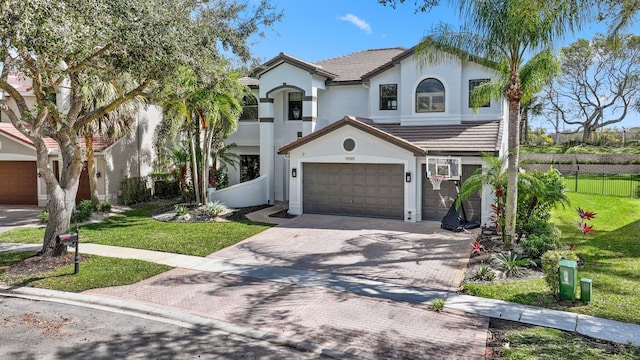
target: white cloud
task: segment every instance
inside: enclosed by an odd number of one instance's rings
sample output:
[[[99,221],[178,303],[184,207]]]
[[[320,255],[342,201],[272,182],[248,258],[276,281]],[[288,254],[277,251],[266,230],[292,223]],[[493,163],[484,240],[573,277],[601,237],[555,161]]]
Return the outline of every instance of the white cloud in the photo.
[[[363,20],[352,14],[346,14],[346,15],[339,18],[341,20],[349,22],[353,24],[368,34],[372,34],[372,30],[370,24]]]

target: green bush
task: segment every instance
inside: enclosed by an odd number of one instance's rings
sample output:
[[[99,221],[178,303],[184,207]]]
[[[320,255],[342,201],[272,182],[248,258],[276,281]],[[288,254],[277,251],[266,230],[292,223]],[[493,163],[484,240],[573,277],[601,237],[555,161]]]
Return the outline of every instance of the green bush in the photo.
[[[509,251],[505,253],[494,254],[494,263],[497,268],[503,272],[506,277],[516,277],[522,275],[525,271],[525,267],[532,265],[535,266],[535,262],[523,255],[515,253]]]
[[[472,277],[474,280],[487,281],[493,281],[495,278],[495,272],[490,268],[487,266],[482,266],[477,270],[473,273]]]
[[[567,250],[551,250],[544,253],[541,258],[542,269],[545,275],[545,281],[554,295],[558,293],[559,289],[559,279],[558,274],[560,261],[564,259],[578,261],[578,256],[573,251]]]
[[[443,310],[444,309],[445,301],[446,300],[439,298],[437,298],[433,300],[429,306],[429,309],[433,311],[439,312]]]
[[[151,190],[147,188],[147,177],[132,177],[130,178],[126,178],[122,180],[122,195],[124,204],[126,205],[148,201],[151,197]]]
[[[98,204],[97,209],[98,212],[103,212],[107,213],[111,211],[112,206],[109,202],[105,201],[103,201]]]
[[[535,235],[537,234],[531,234],[521,242],[527,256],[535,261],[541,259],[542,255],[546,252],[550,250],[555,250],[560,248],[561,244],[558,236],[551,235],[547,234]]]
[[[71,222],[82,222],[88,220],[96,209],[96,207],[91,200],[84,200],[76,205],[75,211],[73,213],[71,218]]]
[[[40,223],[48,223],[49,219],[49,212],[46,210],[45,210],[41,212],[38,217]]]
[[[227,211],[229,209],[224,204],[218,201],[214,201],[216,202],[210,203],[207,205],[211,215],[213,216],[217,216]]]

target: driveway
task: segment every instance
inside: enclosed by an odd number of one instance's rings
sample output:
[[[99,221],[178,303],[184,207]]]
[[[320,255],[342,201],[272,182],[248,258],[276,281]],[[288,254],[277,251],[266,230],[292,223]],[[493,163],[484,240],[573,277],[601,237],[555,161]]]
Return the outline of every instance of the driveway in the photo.
[[[304,214],[276,227],[267,230],[231,247],[225,249],[208,256],[243,264],[267,264],[344,275],[354,275],[396,284],[456,291],[463,279],[471,248],[470,244],[478,233],[454,233],[440,229],[440,223],[431,221],[412,223],[395,220]]]
[[[45,209],[35,206],[5,205],[0,205],[0,233],[11,230],[11,229],[22,226],[34,226],[39,224],[38,215]]]

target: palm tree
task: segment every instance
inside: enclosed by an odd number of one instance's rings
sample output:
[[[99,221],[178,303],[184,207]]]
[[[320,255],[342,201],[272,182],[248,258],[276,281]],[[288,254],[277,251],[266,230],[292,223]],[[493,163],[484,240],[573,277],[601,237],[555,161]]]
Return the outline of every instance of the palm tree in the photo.
[[[459,8],[465,24],[458,32],[445,25],[440,25],[417,46],[416,53],[418,57],[427,63],[443,60],[452,56],[456,56],[464,60],[473,60],[498,69],[500,73],[506,75],[507,87],[501,95],[506,97],[509,111],[508,128],[508,180],[505,215],[505,245],[509,246],[515,236],[518,181],[520,106],[524,91],[522,86],[521,73],[526,56],[531,56],[532,60],[539,54],[549,53],[555,42],[569,30],[579,27],[588,13],[588,2],[577,0],[544,1],[538,0],[452,0]]]
[[[237,129],[237,122],[242,110],[242,99],[248,89],[238,81],[239,76],[233,72],[225,71],[219,71],[219,75],[213,80],[207,81],[190,69],[182,69],[172,83],[168,85],[164,95],[171,100],[165,102],[165,121],[170,122],[173,129],[172,134],[176,135],[181,130],[185,132],[189,142],[191,162],[191,175],[196,201],[202,203],[206,202],[211,150],[221,148],[220,143]]]
[[[97,186],[97,173],[93,145],[93,139],[95,134],[107,140],[114,141],[130,134],[133,129],[136,115],[146,103],[146,99],[140,95],[123,103],[114,110],[85,125],[78,133],[84,137],[86,152],[87,166],[90,188],[91,200],[96,206],[99,202]],[[119,80],[120,84],[104,81],[97,78],[88,79],[81,88],[82,96],[82,112],[88,113],[100,107],[111,103],[121,96],[122,87],[129,88],[133,87],[133,82],[124,74]]]

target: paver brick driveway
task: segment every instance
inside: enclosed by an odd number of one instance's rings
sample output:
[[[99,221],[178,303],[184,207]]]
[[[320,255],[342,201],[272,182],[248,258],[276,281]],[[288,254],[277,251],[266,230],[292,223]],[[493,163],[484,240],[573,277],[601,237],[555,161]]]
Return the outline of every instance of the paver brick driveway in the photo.
[[[468,261],[471,248],[470,244],[477,234],[455,233],[440,229],[440,222],[429,222],[411,223],[395,220],[304,214],[276,227],[267,230],[231,247],[225,249],[209,256],[245,264],[268,264],[337,274],[354,275],[397,284],[451,290],[457,289],[464,276],[464,270]]]

